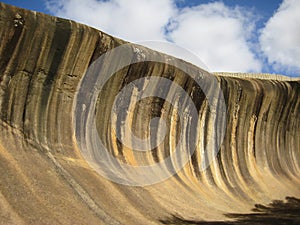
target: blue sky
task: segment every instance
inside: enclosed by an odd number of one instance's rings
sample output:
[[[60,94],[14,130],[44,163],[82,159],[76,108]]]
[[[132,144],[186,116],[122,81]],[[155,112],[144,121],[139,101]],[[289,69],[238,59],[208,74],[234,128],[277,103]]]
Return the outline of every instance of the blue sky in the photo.
[[[233,7],[237,5],[240,6],[248,8],[256,11],[257,14],[261,16],[261,18],[259,22],[258,23],[258,27],[262,27],[262,26],[274,13],[279,7],[282,2],[282,0],[223,0],[224,4]],[[201,4],[204,4],[210,2],[216,2],[216,0],[178,0],[176,3],[179,7],[194,6]]]
[[[38,1],[10,0],[3,0],[3,2],[20,7],[70,19],[90,25],[118,37],[134,42],[148,40],[168,40],[192,51],[213,71],[244,72],[261,72],[282,74],[290,76],[300,76],[300,35],[298,27],[300,20],[299,12],[300,8],[300,0],[225,0],[221,1],[213,0],[112,0],[101,1],[91,0],[82,1],[78,0],[42,0]]]
[[[46,8],[45,2],[42,0],[31,1],[17,0],[1,0],[2,2],[13,5],[23,8],[24,8],[37,11],[46,13],[50,13]]]
[[[250,8],[255,8],[258,12],[263,13],[267,16],[271,16],[278,8],[282,1],[283,0],[223,0],[223,1],[226,5],[233,6],[238,5]],[[190,6],[194,6],[210,2],[215,2],[215,0],[179,0],[175,3],[180,7]]]

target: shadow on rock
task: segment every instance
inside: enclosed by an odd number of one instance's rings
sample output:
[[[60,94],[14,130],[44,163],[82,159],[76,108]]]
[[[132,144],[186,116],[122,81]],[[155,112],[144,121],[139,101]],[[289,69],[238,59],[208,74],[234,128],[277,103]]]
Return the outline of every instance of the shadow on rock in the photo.
[[[166,220],[160,220],[164,224],[177,224],[212,225],[235,225],[239,224],[248,225],[275,225],[300,225],[300,199],[293,197],[286,197],[286,201],[278,200],[273,200],[271,204],[266,205],[256,204],[251,213],[245,214],[224,214],[232,221],[200,221],[186,220],[174,215],[170,218]]]

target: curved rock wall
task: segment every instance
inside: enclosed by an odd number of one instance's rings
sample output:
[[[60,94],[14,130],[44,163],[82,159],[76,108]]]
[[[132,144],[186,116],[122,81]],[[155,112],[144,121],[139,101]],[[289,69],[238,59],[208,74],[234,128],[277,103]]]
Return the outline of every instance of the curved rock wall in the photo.
[[[249,213],[256,203],[266,204],[275,199],[283,199],[287,196],[300,197],[300,81],[271,75],[211,74],[190,64],[130,43],[128,47],[159,58],[162,62],[137,62],[118,71],[105,85],[94,100],[94,110],[87,105],[82,105],[80,92],[87,80],[86,72],[103,54],[126,43],[92,28],[71,21],[21,9],[0,3],[0,192],[0,224],[146,224],[173,223],[167,219],[173,216],[187,221],[228,221],[228,213]],[[186,165],[167,180],[143,187],[118,184],[98,174],[96,169],[85,160],[83,146],[89,146],[85,140],[95,140],[85,119],[85,114],[77,114],[78,106],[95,118],[96,133],[108,151],[119,162],[116,167],[124,171],[124,164],[139,166],[157,163],[172,155],[172,149],[180,140],[179,132],[184,131],[185,138],[195,144],[195,151]],[[130,97],[122,98],[117,106],[121,114],[111,117],[114,101],[120,90],[136,79],[152,77],[166,78],[181,87],[193,101],[199,117],[178,118],[176,104],[186,109],[186,99],[173,99],[171,104],[160,98],[144,98],[132,112],[123,107],[124,101],[131,105],[140,91],[146,90],[147,79],[142,80],[141,89],[132,87]],[[143,137],[151,136],[149,121],[156,116],[166,119],[167,136],[161,145],[147,152],[136,152],[120,143],[119,137],[126,137],[122,121],[128,119],[136,136]],[[218,107],[220,93],[213,88],[212,79],[216,79],[222,91],[226,105],[226,117],[221,117],[212,108],[206,94],[210,94]],[[202,169],[203,152],[208,146],[219,154],[206,169]],[[121,64],[123,57],[112,62],[108,57],[96,67],[101,71]],[[225,122],[224,139],[219,148],[216,140],[222,134],[215,131],[221,121]],[[201,89],[189,74],[197,74],[209,80]],[[169,163],[164,172],[171,173],[181,159]],[[87,85],[84,94],[92,96],[96,89],[89,89]],[[160,127],[152,140],[155,144],[160,138]],[[179,151],[189,152],[189,141]],[[172,97],[174,93],[169,89],[166,94]],[[196,132],[187,132],[195,126]],[[78,137],[78,126],[82,129]],[[173,67],[169,61],[174,61]]]

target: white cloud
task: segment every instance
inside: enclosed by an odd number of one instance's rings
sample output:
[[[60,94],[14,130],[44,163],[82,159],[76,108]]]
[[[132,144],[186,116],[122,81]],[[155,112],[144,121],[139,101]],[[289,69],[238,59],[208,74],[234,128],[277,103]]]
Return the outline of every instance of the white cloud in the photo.
[[[280,7],[270,20],[267,23],[265,27],[261,32],[260,41],[261,45],[261,49],[275,69],[284,69],[288,71],[300,71],[300,31],[299,27],[300,21],[300,0],[284,0]]]
[[[71,19],[90,25],[110,34],[127,40],[134,41],[149,39],[164,39],[164,32],[163,28],[165,24],[167,24],[175,9],[172,0],[111,0],[107,1],[87,0],[49,0],[47,5],[49,10],[58,16]]]
[[[180,9],[176,8],[174,0],[108,0],[104,1],[90,0],[48,0],[48,9],[55,15],[72,19],[93,26],[110,34],[130,41],[159,40],[172,40],[177,44],[186,48],[193,52],[213,71],[238,71],[242,72],[253,71],[260,71],[261,67],[259,60],[255,58],[255,54],[251,50],[249,40],[253,33],[254,23],[253,21],[254,17],[250,12],[240,8],[230,8],[221,3],[215,3],[203,4],[196,7]],[[164,33],[167,28],[168,34]]]
[[[248,41],[254,28],[253,15],[241,8],[228,8],[222,3],[211,3],[191,8],[187,8],[183,10],[179,14],[173,21],[173,29],[168,36],[178,44],[184,46],[196,53],[208,66],[212,71],[238,71],[242,72],[251,71],[260,71],[261,67],[260,63],[255,57],[254,53],[251,52]]]

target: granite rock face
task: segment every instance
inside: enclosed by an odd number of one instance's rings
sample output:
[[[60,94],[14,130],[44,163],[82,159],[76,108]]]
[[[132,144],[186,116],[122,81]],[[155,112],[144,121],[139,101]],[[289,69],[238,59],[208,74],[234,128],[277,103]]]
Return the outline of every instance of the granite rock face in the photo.
[[[225,215],[249,213],[255,204],[267,204],[276,199],[282,200],[287,196],[300,197],[300,80],[265,74],[211,74],[188,63],[134,44],[129,44],[95,29],[75,22],[21,9],[0,3],[0,224],[151,224],[166,223],[171,216],[182,218],[181,223],[192,221],[226,221],[230,219]],[[190,143],[194,144],[195,150],[184,167],[166,180],[148,185],[124,185],[110,180],[98,173],[83,154],[90,154],[92,159],[97,155],[85,149],[95,145],[94,138],[102,140],[107,152],[116,159],[117,164],[112,164],[120,173],[133,179],[130,174],[126,174],[126,165],[138,167],[162,162],[173,153],[172,147],[179,143],[182,137],[186,140],[179,151],[190,152]],[[148,123],[155,117],[165,118],[167,135],[158,146],[147,152],[135,151],[122,144],[120,138],[128,139],[122,122],[128,120],[135,135],[143,138],[153,135]],[[140,101],[131,112],[125,105],[135,103],[139,92],[147,89],[147,78],[166,78],[181,87],[188,96],[173,98],[171,103],[159,98],[149,97]],[[123,44],[132,49],[131,64],[117,71],[98,92],[92,81],[87,78],[92,65],[102,73],[121,64],[125,60],[120,53],[117,59],[111,61],[108,55],[101,62],[100,57]],[[178,118],[178,110],[173,104],[189,109],[186,102],[188,97],[193,100],[198,116]],[[135,80],[144,78],[140,87],[129,89],[130,96],[121,95],[116,105],[120,114],[114,115],[114,102],[121,90]],[[201,168],[206,147],[218,152],[206,169]],[[171,173],[182,158],[160,167],[164,174]],[[159,142],[162,128],[158,127],[148,144]],[[97,95],[89,104],[83,104],[81,90],[85,97]],[[97,132],[91,132],[88,122],[93,115]],[[176,93],[170,89],[160,91],[172,98]],[[160,177],[160,172],[156,170],[144,176]],[[211,85],[214,80],[220,86],[221,94]],[[153,55],[155,60],[142,62],[148,55]],[[218,109],[221,99],[225,104],[225,109]],[[190,77],[194,73],[202,86]],[[222,135],[222,142],[215,141]],[[211,97],[211,103],[207,97],[208,93]],[[216,104],[216,112],[211,104]],[[158,81],[156,88],[160,88]]]

